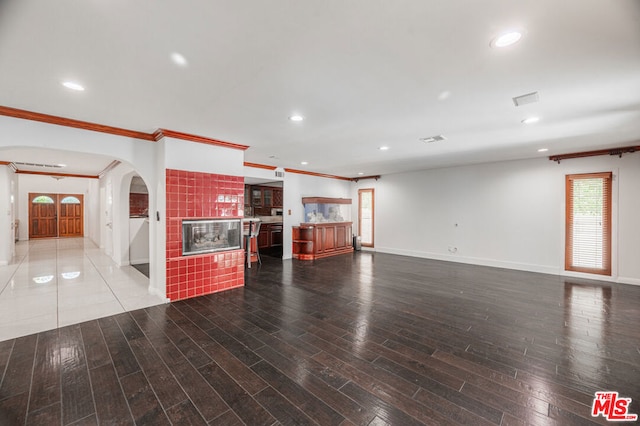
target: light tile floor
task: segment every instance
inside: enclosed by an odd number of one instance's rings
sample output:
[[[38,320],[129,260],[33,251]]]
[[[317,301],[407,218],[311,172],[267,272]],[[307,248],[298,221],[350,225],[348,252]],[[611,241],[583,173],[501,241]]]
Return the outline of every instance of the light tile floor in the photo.
[[[0,341],[137,309],[164,303],[164,299],[148,293],[149,279],[131,266],[119,267],[87,238],[56,239],[23,241],[16,244],[16,255],[9,265],[0,267]]]

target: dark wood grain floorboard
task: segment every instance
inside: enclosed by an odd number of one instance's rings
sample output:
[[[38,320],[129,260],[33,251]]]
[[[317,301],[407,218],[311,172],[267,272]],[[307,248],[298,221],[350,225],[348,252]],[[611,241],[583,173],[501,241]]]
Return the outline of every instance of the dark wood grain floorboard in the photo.
[[[96,407],[96,411],[99,423],[106,424],[133,425],[134,423],[129,406],[123,392],[113,365],[111,363],[97,367],[89,370],[92,385],[93,393],[101,397],[95,399]]]
[[[132,424],[271,425],[283,424],[360,425],[466,424],[479,425],[607,425],[606,419],[589,415],[595,391],[613,390],[632,400],[630,412],[640,412],[640,287],[588,280],[366,252],[307,262],[264,258],[261,266],[246,270],[245,287],[166,305],[160,305],[0,343],[0,425],[57,424],[64,425]]]
[[[136,424],[147,425],[171,425],[167,417],[143,373],[140,371],[121,378],[122,389]]]
[[[37,342],[37,335],[32,335],[19,338],[15,340],[5,371],[0,388],[0,400],[22,393],[29,392]]]
[[[29,404],[29,412],[37,411],[52,404],[61,402],[61,381],[60,358],[59,334],[58,330],[52,330],[38,334],[38,339],[31,385],[31,390]],[[58,408],[58,416],[61,414]]]
[[[0,342],[0,385],[1,385],[9,358],[13,349],[14,344],[15,340],[8,340]]]
[[[97,320],[99,325],[109,352],[113,361],[118,376],[121,377],[137,372],[140,368],[115,318],[110,317]]]
[[[255,425],[271,425],[275,420],[264,407],[263,407],[243,389],[221,368],[216,364],[211,364],[203,367],[199,370],[203,376],[229,406],[245,423]]]
[[[81,329],[80,325],[75,325],[60,329],[60,348],[68,348],[68,350],[60,351],[61,385],[63,424],[70,424],[93,415],[95,412],[94,396],[92,392]]]
[[[110,355],[103,337],[102,332],[97,321],[91,321],[80,324],[80,327],[84,344],[84,356],[85,356],[88,368],[91,369],[111,363]]]
[[[24,424],[27,416],[28,392],[22,392],[24,393],[15,394],[6,398],[0,399],[0,425],[20,425]]]
[[[191,426],[207,425],[207,422],[204,420],[190,400],[186,400],[167,409],[167,414],[172,424],[177,425],[193,425]]]
[[[60,425],[62,422],[62,409],[60,401],[50,405],[39,409],[34,411],[30,411],[27,416],[26,423],[24,423],[28,426],[53,425]]]
[[[310,417],[322,424],[331,425],[336,425],[341,423],[344,417],[337,412],[314,395],[290,379],[268,363],[264,362],[260,362],[251,368],[267,382],[271,384],[280,393],[295,404],[299,408]]]

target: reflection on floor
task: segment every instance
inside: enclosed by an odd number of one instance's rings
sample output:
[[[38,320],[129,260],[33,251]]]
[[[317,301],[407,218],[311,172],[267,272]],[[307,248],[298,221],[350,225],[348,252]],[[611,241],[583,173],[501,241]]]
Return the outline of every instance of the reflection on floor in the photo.
[[[24,241],[16,244],[16,255],[8,266],[0,266],[0,341],[12,338],[163,303],[162,298],[148,293],[149,279],[131,266],[119,267],[88,239],[73,238]]]

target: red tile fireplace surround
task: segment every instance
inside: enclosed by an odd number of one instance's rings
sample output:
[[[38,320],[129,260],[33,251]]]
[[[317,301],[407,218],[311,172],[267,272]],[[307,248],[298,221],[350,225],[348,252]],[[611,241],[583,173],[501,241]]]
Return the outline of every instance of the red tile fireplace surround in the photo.
[[[167,169],[166,174],[166,295],[172,301],[194,297],[244,286],[244,254],[242,250],[235,250],[186,256],[182,256],[182,219],[220,219],[239,218],[243,217],[244,201],[244,178],[240,176],[233,176]]]

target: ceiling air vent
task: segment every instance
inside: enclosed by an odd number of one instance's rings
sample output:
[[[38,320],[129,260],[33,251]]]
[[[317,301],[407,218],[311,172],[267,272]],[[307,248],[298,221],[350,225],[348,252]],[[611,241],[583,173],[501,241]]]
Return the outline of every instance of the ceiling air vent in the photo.
[[[539,100],[539,96],[538,92],[533,92],[531,93],[519,96],[512,98],[514,103],[516,107],[532,103],[538,102]]]
[[[14,162],[14,164],[18,165],[34,167],[47,168],[62,168],[63,166],[59,164],[42,164],[38,163],[18,162]]]
[[[421,138],[419,140],[425,143],[432,143],[442,141],[446,139],[443,135],[438,135],[434,136]]]

